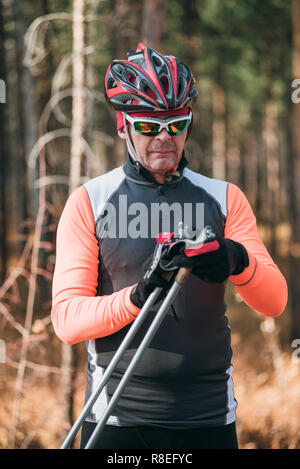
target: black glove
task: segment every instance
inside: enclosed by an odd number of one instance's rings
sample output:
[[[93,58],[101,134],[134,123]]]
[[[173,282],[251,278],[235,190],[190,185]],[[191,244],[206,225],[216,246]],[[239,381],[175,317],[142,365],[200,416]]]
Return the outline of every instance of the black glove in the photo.
[[[166,294],[167,290],[171,287],[174,278],[178,269],[171,272],[166,272],[159,266],[159,262],[156,262],[159,257],[161,260],[161,256],[157,256],[157,252],[160,248],[158,244],[155,251],[143,264],[144,276],[138,283],[131,293],[130,298],[133,304],[141,309],[145,303],[147,299],[157,286],[158,287],[162,288],[162,291],[156,300],[154,304],[155,304],[162,300]]]
[[[173,264],[179,267],[187,267],[192,268],[192,274],[207,282],[216,283],[220,283],[226,280],[230,276],[240,274],[249,264],[248,253],[242,244],[229,239],[216,236],[215,240],[218,242],[219,246],[216,250],[191,257],[187,257],[182,247],[179,254],[173,258]]]

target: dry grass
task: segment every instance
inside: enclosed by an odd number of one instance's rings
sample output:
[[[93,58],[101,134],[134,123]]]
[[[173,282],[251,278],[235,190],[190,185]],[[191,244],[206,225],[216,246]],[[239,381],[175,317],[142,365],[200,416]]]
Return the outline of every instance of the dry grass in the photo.
[[[229,289],[227,301],[230,306],[228,310],[232,333],[235,396],[238,402],[237,417],[237,426],[240,448],[300,449],[300,360],[296,362],[292,360],[292,349],[288,346],[289,316],[288,312],[275,320],[275,329],[264,333],[262,326],[262,318],[248,308],[234,292]],[[62,421],[60,383],[58,374],[47,374],[27,369],[25,377],[20,412],[20,416],[16,438],[16,448],[45,448],[52,449],[59,448],[63,440],[63,433],[66,429]],[[16,370],[4,364],[0,364],[0,391],[1,395],[0,418],[0,448],[9,448],[9,431],[11,424],[15,386]],[[28,359],[45,365],[60,367],[60,341],[53,333],[49,333],[42,345],[34,347]],[[85,368],[86,352],[84,344],[80,348],[80,364],[76,385],[75,408],[77,416],[83,407],[85,384]],[[1,331],[7,342],[7,354],[12,361],[18,362],[20,339],[10,326],[6,325]],[[80,444],[77,437],[75,447]],[[286,344],[284,351],[281,343]]]
[[[59,384],[58,380],[42,379],[32,375],[32,379],[26,380],[26,384],[20,410],[20,419],[16,439],[16,447],[24,449],[29,448],[37,449],[41,448],[54,449],[59,448],[63,438],[62,434],[64,430],[61,410]],[[14,380],[11,376],[11,379],[1,380],[1,385],[2,405],[0,409],[0,448],[9,448],[9,431],[12,413],[14,386]],[[77,392],[75,398],[76,413],[79,413],[83,402],[84,390],[83,380],[80,378],[80,383],[77,387]],[[78,447],[79,442],[77,437],[76,446]]]
[[[249,361],[249,355],[246,349],[252,345],[249,343],[245,345],[236,344],[234,348],[235,361],[234,381],[236,398],[238,402],[237,421],[237,428],[241,448],[266,449],[300,449],[300,394],[299,390],[300,374],[300,361],[297,363],[292,361],[291,354],[282,352],[280,357],[281,361],[280,367],[276,370],[270,368],[266,371],[261,370],[260,356],[256,360]],[[263,356],[263,349],[259,355]]]
[[[258,333],[250,336],[248,341],[244,341],[239,333],[234,333],[232,337],[234,353],[234,374],[235,394],[238,401],[238,412],[237,429],[241,449],[260,449],[264,448],[281,449],[300,449],[300,401],[299,397],[300,367],[300,362],[293,362],[289,353],[281,352],[281,368],[274,369],[272,365],[272,358],[265,348],[262,336]],[[21,417],[18,429],[16,448],[43,448],[54,449],[59,447],[62,441],[62,434],[63,428],[61,420],[59,382],[57,377],[48,378],[39,376],[34,372],[28,373],[20,413]],[[14,375],[11,370],[6,370],[1,364],[0,387],[2,399],[2,405],[0,409],[0,448],[8,448],[8,434],[11,418],[14,383]],[[76,411],[78,414],[83,404],[84,394],[84,370],[78,374],[76,401]],[[75,448],[79,443],[79,438],[77,438]]]

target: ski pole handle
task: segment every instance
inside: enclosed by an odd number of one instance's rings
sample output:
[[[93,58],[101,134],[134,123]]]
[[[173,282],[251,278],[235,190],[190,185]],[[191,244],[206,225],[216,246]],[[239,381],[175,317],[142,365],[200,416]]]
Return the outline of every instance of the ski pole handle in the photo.
[[[181,267],[178,272],[175,279],[177,283],[183,286],[184,284],[188,278],[191,272],[192,268],[182,267]]]

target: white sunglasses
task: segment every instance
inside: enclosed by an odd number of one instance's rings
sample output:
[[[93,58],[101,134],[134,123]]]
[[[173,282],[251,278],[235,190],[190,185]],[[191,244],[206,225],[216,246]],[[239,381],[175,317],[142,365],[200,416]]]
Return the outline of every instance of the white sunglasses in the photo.
[[[133,126],[136,132],[145,136],[154,137],[158,135],[163,128],[167,129],[168,134],[172,136],[177,136],[184,132],[188,126],[192,118],[192,111],[190,110],[188,115],[176,116],[165,119],[161,119],[153,117],[132,117],[126,113],[126,118]]]

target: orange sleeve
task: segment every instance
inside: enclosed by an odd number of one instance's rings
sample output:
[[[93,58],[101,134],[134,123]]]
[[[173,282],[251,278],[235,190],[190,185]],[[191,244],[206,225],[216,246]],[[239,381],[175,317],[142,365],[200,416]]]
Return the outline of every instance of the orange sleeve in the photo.
[[[288,292],[286,281],[279,269],[272,259],[260,237],[257,228],[255,217],[248,201],[243,193],[238,187],[233,184],[229,183],[227,191],[227,217],[225,227],[225,237],[231,239],[244,245],[247,250],[249,257],[249,266],[240,274],[231,276],[230,279],[245,302],[253,309],[259,313],[266,316],[277,316],[281,314],[285,308],[287,302]]]
[[[87,340],[109,335],[119,330],[134,320],[140,309],[133,305],[130,300],[130,294],[134,286],[127,287],[110,295],[96,296],[98,277],[98,261],[99,247],[94,232],[94,218],[88,195],[83,186],[74,191],[70,196],[65,206],[58,225],[56,248],[56,262],[53,281],[52,294],[52,305],[51,318],[56,333],[65,343],[72,344]]]

